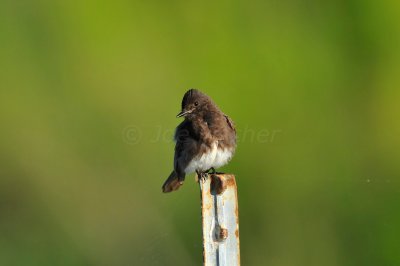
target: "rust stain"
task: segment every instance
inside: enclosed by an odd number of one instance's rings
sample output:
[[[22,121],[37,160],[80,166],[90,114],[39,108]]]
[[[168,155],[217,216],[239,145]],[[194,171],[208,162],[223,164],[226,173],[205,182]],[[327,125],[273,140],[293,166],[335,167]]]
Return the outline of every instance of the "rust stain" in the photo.
[[[236,223],[237,227],[235,231],[235,235],[237,239],[237,245],[238,251],[237,256],[237,260],[240,266],[240,246],[239,229],[239,210],[238,194],[237,187],[235,179],[235,178],[232,174],[232,178],[231,180],[233,184],[232,184],[234,187],[234,191],[236,199],[236,209],[235,207]]]
[[[239,216],[238,209],[236,206],[235,210],[236,220],[237,224],[239,224]]]
[[[220,228],[219,230],[218,239],[219,241],[223,241],[227,239],[228,235],[228,230],[225,228]]]
[[[223,175],[211,175],[211,179],[210,188],[211,193],[215,195],[215,194],[219,195],[223,193],[226,190],[227,186],[225,181],[226,181]]]
[[[226,186],[231,187],[229,186],[233,186],[236,187],[236,183],[234,177],[231,175],[227,175],[226,179],[225,180]]]
[[[212,204],[204,204],[203,203],[202,208],[204,211],[208,211],[212,208]]]
[[[224,228],[221,228],[220,235],[220,239],[226,239],[228,236],[228,230]]]

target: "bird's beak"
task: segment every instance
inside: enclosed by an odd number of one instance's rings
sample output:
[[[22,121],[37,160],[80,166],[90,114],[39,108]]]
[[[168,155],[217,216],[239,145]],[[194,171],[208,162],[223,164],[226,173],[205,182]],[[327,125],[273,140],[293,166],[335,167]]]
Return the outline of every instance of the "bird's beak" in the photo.
[[[185,110],[181,111],[180,113],[178,113],[176,117],[181,117],[186,115],[192,112],[192,110]]]

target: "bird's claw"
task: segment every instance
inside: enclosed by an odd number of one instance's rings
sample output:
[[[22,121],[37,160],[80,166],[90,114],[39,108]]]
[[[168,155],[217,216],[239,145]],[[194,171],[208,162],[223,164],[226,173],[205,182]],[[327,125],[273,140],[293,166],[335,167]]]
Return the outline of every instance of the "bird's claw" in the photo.
[[[213,167],[211,168],[207,171],[209,174],[216,174],[216,171],[214,167]]]
[[[205,183],[205,182],[207,179],[209,175],[208,173],[204,172],[198,172],[200,173],[196,173],[198,174],[199,182],[204,183]]]
[[[205,183],[209,175],[208,173],[202,173],[200,179],[202,183]]]

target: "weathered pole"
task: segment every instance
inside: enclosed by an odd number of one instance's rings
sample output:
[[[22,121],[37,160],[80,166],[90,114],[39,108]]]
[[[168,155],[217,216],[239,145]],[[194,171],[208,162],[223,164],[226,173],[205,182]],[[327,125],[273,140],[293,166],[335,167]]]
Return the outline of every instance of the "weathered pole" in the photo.
[[[204,181],[200,181],[202,218],[203,240],[203,256],[204,266],[240,266],[239,232],[239,220],[238,207],[237,188],[234,175],[228,174],[210,174]]]

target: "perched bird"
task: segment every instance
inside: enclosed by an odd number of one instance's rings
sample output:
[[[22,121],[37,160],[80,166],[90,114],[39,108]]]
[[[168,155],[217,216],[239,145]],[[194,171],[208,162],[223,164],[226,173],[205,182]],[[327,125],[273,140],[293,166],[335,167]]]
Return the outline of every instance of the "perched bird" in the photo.
[[[174,160],[174,169],[163,185],[161,190],[165,193],[177,190],[183,183],[186,174],[196,172],[199,178],[204,179],[209,171],[213,171],[215,174],[215,169],[227,164],[234,154],[236,146],[236,132],[233,121],[219,109],[212,99],[203,93],[195,89],[191,89],[185,93],[182,102],[182,110],[176,117],[184,117],[184,121],[177,126],[174,138],[176,142]]]

